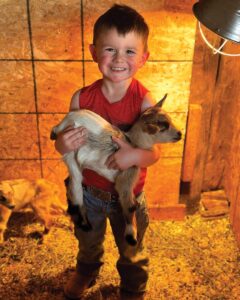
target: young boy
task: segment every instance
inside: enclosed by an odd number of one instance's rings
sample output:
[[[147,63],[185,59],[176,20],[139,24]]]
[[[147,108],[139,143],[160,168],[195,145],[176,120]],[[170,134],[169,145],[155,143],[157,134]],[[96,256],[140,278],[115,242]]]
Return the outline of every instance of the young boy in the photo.
[[[120,299],[143,299],[148,277],[148,259],[143,252],[143,239],[148,223],[148,217],[143,190],[147,167],[157,161],[159,155],[156,149],[151,151],[134,148],[119,139],[113,138],[119,146],[119,150],[108,158],[106,163],[109,168],[124,170],[135,165],[141,167],[141,173],[134,191],[139,205],[136,212],[138,237],[138,243],[133,257],[128,257],[126,254],[129,247],[124,238],[125,223],[113,184],[94,172],[87,169],[83,171],[84,201],[90,223],[94,228],[87,233],[75,226],[75,235],[79,242],[79,252],[77,258],[77,264],[75,272],[66,285],[64,289],[65,296],[70,299],[80,299],[82,294],[95,280],[103,263],[103,244],[106,227],[106,220],[109,219],[119,253],[119,258],[116,265],[120,276]],[[73,95],[70,106],[70,110],[89,109],[100,115],[112,124],[124,130],[128,130],[141,113],[149,107],[155,104],[148,90],[133,78],[135,74],[147,61],[149,54],[147,44],[149,29],[142,16],[130,7],[122,5],[115,5],[95,21],[93,43],[89,48],[93,59],[98,65],[103,78],[90,85],[79,90]],[[85,128],[69,128],[57,138],[55,148],[62,154],[77,149],[84,144],[87,133]],[[104,200],[106,195],[111,196],[109,201]]]

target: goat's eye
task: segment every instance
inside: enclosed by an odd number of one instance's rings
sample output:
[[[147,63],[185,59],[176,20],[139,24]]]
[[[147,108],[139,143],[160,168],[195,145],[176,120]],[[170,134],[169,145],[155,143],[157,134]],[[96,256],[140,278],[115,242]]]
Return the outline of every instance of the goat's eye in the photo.
[[[162,132],[166,131],[166,128],[160,128],[160,130],[158,131]]]
[[[0,198],[1,202],[7,202],[7,199],[3,196],[1,194]]]
[[[160,132],[162,132],[169,129],[169,123],[168,122],[160,121],[159,120],[158,125],[160,129]]]

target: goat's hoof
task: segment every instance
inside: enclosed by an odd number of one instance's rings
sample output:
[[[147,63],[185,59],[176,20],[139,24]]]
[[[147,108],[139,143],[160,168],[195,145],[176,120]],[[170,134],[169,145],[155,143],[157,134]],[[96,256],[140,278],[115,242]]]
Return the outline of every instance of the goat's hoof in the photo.
[[[68,204],[67,213],[71,216],[78,215],[79,211],[79,206],[77,205],[72,205],[69,201],[68,199]]]
[[[80,223],[82,224],[78,224],[78,227],[82,229],[84,232],[88,232],[92,230],[92,225],[89,223]]]
[[[136,246],[137,242],[137,240],[131,235],[129,234],[125,236],[125,238],[128,244],[132,246]]]
[[[48,234],[50,230],[48,227],[45,227],[43,233],[44,234]]]
[[[138,204],[137,206],[136,204],[128,208],[129,213],[134,213],[136,211]]]

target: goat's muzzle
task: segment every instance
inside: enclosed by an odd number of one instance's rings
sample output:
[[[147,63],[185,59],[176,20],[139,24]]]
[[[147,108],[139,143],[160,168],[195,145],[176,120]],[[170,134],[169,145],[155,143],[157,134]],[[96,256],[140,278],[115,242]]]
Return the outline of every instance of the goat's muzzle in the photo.
[[[177,141],[181,140],[182,136],[181,130],[180,132],[179,130],[176,134],[176,139],[175,137],[176,141]]]
[[[57,138],[57,134],[53,131],[51,131],[50,138],[52,140],[56,140]]]
[[[8,199],[3,196],[0,196],[0,204],[8,208],[8,209],[12,209],[10,210],[14,209],[15,205],[9,203]]]

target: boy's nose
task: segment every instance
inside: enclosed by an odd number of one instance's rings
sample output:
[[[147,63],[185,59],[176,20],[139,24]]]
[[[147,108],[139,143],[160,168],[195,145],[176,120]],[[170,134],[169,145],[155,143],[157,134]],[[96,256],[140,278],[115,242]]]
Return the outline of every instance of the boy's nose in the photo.
[[[116,62],[117,61],[122,61],[123,60],[123,56],[121,52],[117,51],[114,58]]]

